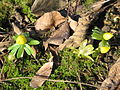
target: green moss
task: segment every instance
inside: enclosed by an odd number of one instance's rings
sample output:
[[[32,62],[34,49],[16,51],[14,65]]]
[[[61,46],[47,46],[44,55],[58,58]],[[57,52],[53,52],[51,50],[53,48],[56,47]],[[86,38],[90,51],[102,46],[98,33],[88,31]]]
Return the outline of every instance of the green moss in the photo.
[[[36,21],[34,19],[35,17],[32,13],[31,15],[30,7],[33,1],[34,0],[4,0],[0,1],[0,27],[7,28],[9,28],[9,25],[7,24],[8,25],[4,24],[9,22],[10,17],[14,12],[14,7],[17,6],[24,8],[23,9],[23,13],[28,14],[28,16],[32,22]]]

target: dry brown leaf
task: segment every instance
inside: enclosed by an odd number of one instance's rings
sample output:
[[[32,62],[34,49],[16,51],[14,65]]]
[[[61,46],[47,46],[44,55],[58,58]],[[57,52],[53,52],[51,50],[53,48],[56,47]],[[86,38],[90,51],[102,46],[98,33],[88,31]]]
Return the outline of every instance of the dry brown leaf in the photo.
[[[44,64],[37,72],[36,74],[32,79],[30,83],[30,86],[34,88],[38,88],[38,87],[42,86],[42,85],[46,80],[44,79],[48,79],[48,78],[50,75],[52,70],[53,64],[53,63],[50,59],[49,62]],[[52,58],[53,58],[53,57],[52,56]],[[51,61],[51,62],[50,63],[50,61]]]
[[[54,25],[55,27],[64,22],[65,22],[66,18],[61,15],[58,11],[54,11],[46,13],[42,16],[36,21],[35,26],[36,30],[42,30],[51,29]]]
[[[66,18],[61,15],[60,12],[56,11],[52,11],[52,13],[54,21],[54,25],[55,27],[62,23],[66,21]]]
[[[59,45],[63,43],[64,39],[67,39],[68,38],[70,34],[70,30],[67,22],[63,23],[63,24],[59,29],[54,32],[53,33],[50,37],[46,42],[48,42],[50,44]]]
[[[108,75],[108,78],[104,80],[101,86],[100,90],[120,90],[119,87],[120,89],[120,57],[117,61],[111,68]]]
[[[51,28],[52,26],[53,28],[54,22],[53,17],[51,12],[47,12],[49,13],[46,13],[42,16],[36,21],[35,26],[36,30],[46,30]]]
[[[13,29],[16,34],[20,35],[22,32],[18,26],[16,25],[14,24],[16,23],[12,23],[12,25]]]
[[[70,27],[74,32],[78,24],[77,21],[74,20],[70,17],[68,17],[68,22]]]

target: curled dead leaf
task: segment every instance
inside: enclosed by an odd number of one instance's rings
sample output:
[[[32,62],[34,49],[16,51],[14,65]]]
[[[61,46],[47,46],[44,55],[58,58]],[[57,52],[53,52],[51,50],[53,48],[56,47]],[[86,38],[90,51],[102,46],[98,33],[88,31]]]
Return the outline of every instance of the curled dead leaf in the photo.
[[[30,86],[34,88],[38,88],[38,87],[42,86],[42,85],[46,80],[44,79],[48,79],[48,78],[50,75],[52,70],[53,64],[54,63],[50,60],[49,62],[44,64],[37,72],[36,74],[32,79],[30,83]],[[53,57],[52,56],[52,58],[53,58]]]
[[[54,11],[46,13],[42,16],[36,21],[35,26],[36,30],[45,30],[50,29],[55,26],[55,27],[62,23],[67,19],[61,15],[58,11]]]

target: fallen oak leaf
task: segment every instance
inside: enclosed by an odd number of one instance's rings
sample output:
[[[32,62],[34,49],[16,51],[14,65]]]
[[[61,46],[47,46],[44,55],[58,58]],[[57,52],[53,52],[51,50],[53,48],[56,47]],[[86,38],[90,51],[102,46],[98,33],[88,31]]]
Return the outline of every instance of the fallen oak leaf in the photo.
[[[52,60],[49,60],[49,62],[44,64],[37,72],[35,76],[33,77],[32,78],[31,83],[30,81],[30,86],[34,88],[37,88],[43,85],[43,84],[46,80],[44,79],[48,79],[48,78],[50,75],[52,70],[53,64]],[[51,59],[54,57],[50,58]]]

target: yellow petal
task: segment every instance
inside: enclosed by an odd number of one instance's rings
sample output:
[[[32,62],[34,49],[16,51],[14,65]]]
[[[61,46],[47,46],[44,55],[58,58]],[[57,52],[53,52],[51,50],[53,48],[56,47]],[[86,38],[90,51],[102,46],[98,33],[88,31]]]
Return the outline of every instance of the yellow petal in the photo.
[[[113,36],[113,34],[111,33],[104,33],[103,36],[104,39],[107,40],[111,39]]]
[[[103,53],[107,53],[109,51],[110,47],[100,47],[100,52]]]
[[[19,35],[16,40],[16,43],[19,44],[24,44],[28,41],[27,40],[24,35]]]

